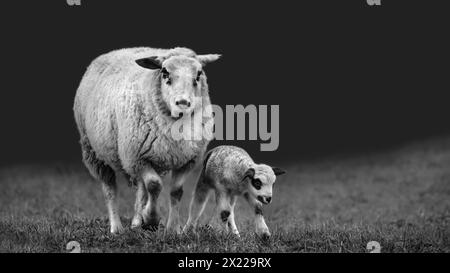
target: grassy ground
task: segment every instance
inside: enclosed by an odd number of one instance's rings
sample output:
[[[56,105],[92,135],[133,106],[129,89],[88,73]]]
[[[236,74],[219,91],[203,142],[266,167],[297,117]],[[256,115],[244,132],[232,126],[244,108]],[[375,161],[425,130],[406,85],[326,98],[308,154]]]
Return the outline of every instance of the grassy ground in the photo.
[[[381,244],[381,252],[450,252],[450,139],[397,149],[392,152],[351,159],[330,159],[314,163],[301,163],[284,166],[288,171],[287,175],[280,177],[274,188],[274,200],[265,210],[266,220],[273,235],[269,241],[262,241],[255,237],[250,217],[252,211],[241,198],[237,206],[237,224],[243,238],[237,239],[217,231],[217,216],[212,223],[213,229],[205,229],[198,235],[172,236],[160,231],[129,230],[135,191],[123,182],[120,187],[120,205],[126,232],[118,236],[110,235],[100,185],[93,181],[82,166],[26,166],[4,167],[0,170],[0,252],[67,252],[66,244],[74,239],[79,242],[83,252],[367,252],[366,246],[369,241],[375,240]],[[181,214],[185,222],[187,216],[192,182],[187,184]],[[167,216],[168,193],[166,188],[161,197],[161,212]],[[211,208],[204,213],[210,217]]]

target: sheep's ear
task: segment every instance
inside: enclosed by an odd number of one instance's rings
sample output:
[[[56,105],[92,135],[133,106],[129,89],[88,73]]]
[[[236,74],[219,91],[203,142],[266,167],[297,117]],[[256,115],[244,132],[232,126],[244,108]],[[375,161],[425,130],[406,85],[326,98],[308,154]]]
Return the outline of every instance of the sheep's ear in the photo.
[[[275,175],[278,176],[286,173],[286,171],[285,171],[280,168],[276,167],[272,167],[272,169]]]
[[[157,56],[153,56],[151,57],[139,59],[135,61],[138,65],[145,68],[154,70],[155,69],[160,69],[162,68],[162,64],[160,60],[159,60]]]
[[[245,173],[242,180],[245,180],[247,178],[253,179],[255,174],[255,170],[253,168],[249,168]]]
[[[203,55],[197,55],[197,59],[203,66],[207,64],[208,63],[213,62],[219,59],[222,56],[219,54],[207,54]]]

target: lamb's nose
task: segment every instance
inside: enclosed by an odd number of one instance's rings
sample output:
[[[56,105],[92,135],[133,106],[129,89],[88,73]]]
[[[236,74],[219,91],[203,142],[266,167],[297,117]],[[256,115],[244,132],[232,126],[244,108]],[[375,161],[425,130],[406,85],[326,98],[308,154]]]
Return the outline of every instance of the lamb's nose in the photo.
[[[190,107],[191,105],[191,104],[188,100],[184,99],[179,99],[181,100],[178,100],[175,102],[177,106],[181,106]]]
[[[266,199],[267,203],[271,203],[271,199],[273,198],[270,197],[266,197]]]

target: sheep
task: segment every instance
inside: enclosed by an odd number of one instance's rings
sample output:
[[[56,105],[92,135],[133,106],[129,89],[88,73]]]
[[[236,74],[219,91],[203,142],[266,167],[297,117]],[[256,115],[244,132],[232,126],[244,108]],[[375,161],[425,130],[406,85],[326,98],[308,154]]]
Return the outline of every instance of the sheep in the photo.
[[[203,138],[197,140],[174,139],[171,133],[171,126],[181,119],[187,119],[210,105],[207,81],[203,68],[206,64],[216,60],[221,56],[217,54],[198,55],[189,48],[158,49],[141,47],[116,50],[97,57],[88,67],[77,90],[73,107],[75,119],[78,128],[83,161],[92,176],[101,182],[108,209],[111,233],[118,233],[124,230],[118,213],[116,175],[122,173],[136,189],[135,213],[132,219],[131,227],[157,228],[161,219],[158,207],[158,197],[162,189],[162,177],[171,171],[169,214],[166,227],[170,231],[180,232],[179,215],[179,202],[183,193],[182,186],[186,178],[195,168],[195,163],[200,161],[206,149],[209,139]]]
[[[262,164],[256,164],[245,150],[234,146],[218,146],[207,153],[204,158],[202,171],[195,188],[190,206],[189,218],[183,230],[185,232],[189,232],[196,228],[199,219],[204,209],[211,191],[215,191],[216,205],[220,214],[220,219],[223,224],[223,228],[239,237],[239,232],[236,226],[234,216],[234,209],[237,197],[242,195],[254,210],[255,217],[254,219],[256,230],[256,234],[264,238],[270,237],[270,232],[265,222],[263,215],[262,205],[271,203],[272,197],[272,189],[277,176],[286,173],[282,169]]]

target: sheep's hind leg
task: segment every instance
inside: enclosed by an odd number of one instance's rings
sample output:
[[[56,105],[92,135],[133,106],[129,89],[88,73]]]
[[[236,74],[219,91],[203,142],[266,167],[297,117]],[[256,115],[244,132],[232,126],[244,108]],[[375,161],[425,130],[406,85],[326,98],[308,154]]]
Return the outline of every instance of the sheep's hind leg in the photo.
[[[108,209],[110,224],[110,229],[111,233],[119,233],[123,231],[123,227],[120,218],[118,210],[117,197],[117,185],[115,180],[111,180],[113,181],[103,181],[102,187],[105,196]]]
[[[172,170],[172,177],[170,193],[170,198],[169,211],[167,223],[167,231],[174,232],[178,234],[181,233],[181,229],[179,215],[179,206],[183,193],[183,185],[189,173],[185,168],[180,170]]]
[[[102,161],[97,159],[95,152],[94,153],[87,141],[82,143],[83,147],[82,149],[83,161],[88,169],[92,176],[96,178],[102,182],[102,186],[103,192],[105,197],[108,210],[110,225],[110,229],[111,233],[119,233],[123,231],[123,227],[120,218],[118,209],[117,198],[117,188],[115,172],[110,166],[106,164]]]
[[[158,204],[158,198],[160,193],[162,189],[162,181],[160,177],[152,168],[148,167],[142,173],[141,177],[149,196],[148,197],[147,203],[144,209],[142,214],[144,223],[143,227],[155,230],[159,227],[160,218]]]
[[[185,226],[183,229],[183,232],[187,232],[191,230],[196,228],[198,224],[198,221],[202,214],[208,201],[209,196],[212,189],[206,182],[205,178],[203,173],[202,173],[196,185],[190,205],[189,217]]]

